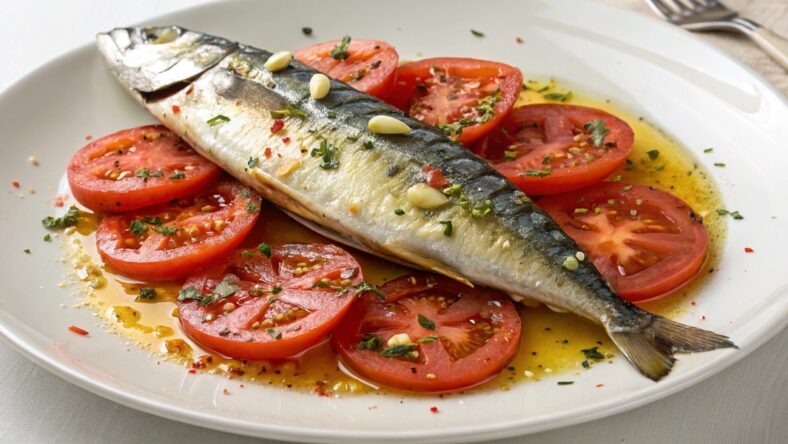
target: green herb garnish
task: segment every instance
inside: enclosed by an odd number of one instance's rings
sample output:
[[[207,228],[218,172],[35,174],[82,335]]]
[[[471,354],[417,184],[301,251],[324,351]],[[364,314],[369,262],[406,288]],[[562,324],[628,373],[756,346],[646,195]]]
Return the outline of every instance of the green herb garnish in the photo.
[[[165,173],[162,171],[151,171],[149,168],[145,167],[137,169],[134,173],[135,176],[143,179],[143,182],[148,182],[149,178],[156,177],[162,177]]]
[[[135,299],[138,303],[139,301],[152,300],[156,298],[157,294],[155,289],[150,287],[144,287],[139,289],[139,295]]]
[[[487,216],[492,213],[493,208],[492,201],[488,199],[479,204],[475,206],[471,209],[471,216],[475,218],[483,218]]]
[[[128,231],[138,236],[144,234],[148,229],[147,225],[140,219],[136,219],[131,222]]]
[[[282,333],[281,331],[277,329],[270,328],[266,330],[266,333],[273,338],[277,340],[281,339],[282,337]]]
[[[79,220],[80,212],[78,208],[72,205],[62,217],[57,217],[57,218],[49,216],[42,220],[42,224],[49,229],[60,229],[77,225]]]
[[[177,180],[186,178],[186,176],[184,172],[180,171],[177,171],[167,177],[170,179]]]
[[[333,47],[330,53],[331,57],[336,60],[344,60],[349,57],[348,48],[352,38],[348,35],[344,35],[340,43]]]
[[[606,358],[603,354],[598,351],[598,347],[591,347],[593,348],[583,349],[579,351],[584,355],[586,359],[591,359],[600,360]]]
[[[584,124],[584,128],[590,132],[590,139],[592,143],[595,147],[599,147],[603,146],[605,138],[610,133],[606,127],[604,120],[600,119],[594,119]]]
[[[359,350],[367,350],[376,351],[381,348],[381,341],[380,337],[376,336],[367,336],[358,343],[357,348]]]
[[[46,234],[43,238],[44,241],[46,242],[50,242],[52,238],[50,234]]]
[[[470,29],[471,34],[476,37],[485,37],[485,34],[482,32],[472,29]]]
[[[302,27],[301,31],[302,31],[303,34],[307,36],[311,36],[313,32],[313,29],[310,27]]]
[[[271,257],[272,252],[271,250],[271,246],[265,243],[260,243],[257,247],[258,251],[268,257]]]
[[[416,346],[412,344],[402,345],[396,345],[392,347],[387,348],[380,352],[381,356],[388,357],[396,357],[400,356],[404,357],[408,357],[408,355],[416,350]]]
[[[374,145],[372,141],[364,141],[362,145],[363,149],[368,150],[370,150],[374,148]]]
[[[450,238],[453,232],[453,225],[451,220],[446,220],[444,221],[439,221],[440,224],[444,225],[443,235]]]
[[[526,170],[524,173],[525,176],[530,177],[545,177],[551,174],[552,172],[552,168],[548,167],[540,170]]]
[[[405,211],[403,209],[399,208],[398,208],[394,210],[394,214],[398,215],[396,216],[401,216],[405,214]]]
[[[560,385],[570,385],[574,384],[574,381],[558,381],[557,384]]]
[[[213,117],[206,122],[209,126],[214,126],[221,123],[225,123],[230,121],[230,118],[224,115],[219,114]]]
[[[436,341],[439,337],[436,335],[432,334],[418,340],[419,343],[428,343]]]
[[[646,153],[651,160],[656,160],[659,156],[660,152],[658,150],[654,149],[652,150],[646,152],[648,153]]]
[[[430,330],[434,330],[436,326],[434,322],[423,315],[418,313],[417,320],[420,326],[426,329]]]
[[[546,94],[543,97],[547,100],[555,101],[564,102],[568,101],[571,97],[573,92],[569,91],[565,92],[567,93],[559,93],[555,92]]]
[[[259,211],[259,206],[250,201],[251,202],[248,202],[245,208],[247,212],[251,213],[255,213]]]
[[[321,158],[322,164],[319,166],[324,169],[336,169],[339,165],[339,161],[336,157],[338,153],[338,149],[334,146],[330,144],[323,138],[318,148],[313,148],[311,152],[311,157]]]
[[[358,296],[366,292],[372,292],[382,299],[386,299],[386,294],[380,290],[373,284],[366,282],[362,282],[351,287],[354,289],[354,294]]]
[[[257,166],[259,162],[259,158],[257,157],[250,157],[247,163],[247,164],[249,168],[253,168]]]

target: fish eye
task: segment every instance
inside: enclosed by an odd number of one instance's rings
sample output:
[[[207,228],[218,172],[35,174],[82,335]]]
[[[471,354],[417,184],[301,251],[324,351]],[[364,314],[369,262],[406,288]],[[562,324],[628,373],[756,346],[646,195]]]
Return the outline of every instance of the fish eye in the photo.
[[[181,34],[181,29],[177,27],[172,26],[168,27],[152,27],[143,29],[143,33],[146,43],[153,44],[161,44],[170,43],[177,39]]]

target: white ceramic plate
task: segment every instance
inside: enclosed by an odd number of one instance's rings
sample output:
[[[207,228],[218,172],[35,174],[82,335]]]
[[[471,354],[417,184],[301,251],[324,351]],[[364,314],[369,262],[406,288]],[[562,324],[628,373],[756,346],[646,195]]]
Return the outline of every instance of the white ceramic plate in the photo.
[[[371,440],[460,441],[495,438],[533,432],[599,418],[639,406],[695,384],[745,356],[785,326],[788,309],[788,281],[784,257],[788,247],[788,212],[786,208],[788,116],[787,100],[752,71],[686,33],[655,20],[593,3],[549,0],[496,2],[493,8],[479,8],[476,2],[438,1],[337,1],[290,2],[242,2],[213,4],[153,20],[148,24],[177,24],[269,49],[292,49],[346,34],[387,40],[397,45],[403,59],[444,55],[477,57],[503,61],[522,68],[526,76],[541,78],[553,76],[569,87],[612,99],[633,114],[646,117],[696,153],[711,145],[715,156],[697,154],[698,163],[727,162],[727,169],[710,168],[720,186],[728,208],[741,210],[746,220],[731,223],[720,269],[696,299],[698,306],[681,321],[730,335],[741,348],[681,357],[672,375],[656,385],[638,374],[622,359],[578,375],[573,386],[557,386],[553,380],[517,385],[509,392],[492,391],[443,399],[376,396],[325,398],[247,384],[245,391],[236,390],[238,383],[210,375],[188,376],[183,366],[156,362],[146,353],[126,345],[120,337],[103,332],[89,310],[62,309],[76,302],[72,292],[56,287],[63,276],[57,246],[40,241],[44,233],[38,221],[53,212],[52,197],[67,160],[88,134],[100,135],[151,120],[107,74],[92,44],[74,51],[46,65],[0,95],[1,186],[20,179],[24,200],[16,189],[0,195],[4,247],[0,259],[0,333],[21,352],[50,371],[86,389],[123,404],[172,419],[232,432],[279,439],[346,442]],[[66,332],[67,325],[87,326],[92,332],[89,340]],[[29,154],[37,154],[42,164],[34,168],[26,161]],[[312,40],[300,34],[306,24],[316,29]],[[485,31],[485,38],[471,37],[469,28]],[[743,255],[743,246],[754,247],[756,254]],[[431,405],[439,405],[442,414],[429,414]],[[523,45],[514,44],[516,35],[526,39]],[[37,195],[26,194],[29,186],[38,189]],[[234,395],[220,395],[226,386]]]

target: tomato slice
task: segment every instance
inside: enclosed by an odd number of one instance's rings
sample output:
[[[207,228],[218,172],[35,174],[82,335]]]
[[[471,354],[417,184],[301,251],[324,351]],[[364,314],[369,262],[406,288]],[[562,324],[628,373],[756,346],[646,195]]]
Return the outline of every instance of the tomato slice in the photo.
[[[516,101],[522,85],[522,75],[519,69],[501,63],[467,58],[433,58],[405,64],[397,68],[395,84],[387,101],[413,117],[430,125],[437,126],[451,137],[467,145],[472,143],[493,129],[508,112]]]
[[[91,142],[73,155],[67,169],[67,175],[72,194],[83,205],[97,212],[117,212],[128,211],[163,203],[175,198],[191,196],[215,184],[221,173],[220,168],[197,153],[182,140],[161,125],[150,125],[120,131]]]
[[[352,39],[346,49],[346,57],[338,54],[337,58],[332,57],[332,50],[343,43],[338,40],[317,44],[297,51],[294,56],[299,61],[333,78],[346,83],[358,90],[383,99],[388,94],[394,79],[394,74],[399,61],[399,55],[394,47],[385,42],[377,40],[366,40]]]
[[[672,194],[648,187],[618,183],[604,183],[585,190],[542,198],[538,203],[589,256],[591,260],[620,296],[631,301],[643,301],[667,295],[691,280],[698,272],[704,261],[708,244],[708,235],[700,217],[684,202]]]
[[[203,274],[191,277],[183,286],[178,302],[181,324],[189,336],[202,345],[224,355],[239,359],[278,359],[296,355],[324,339],[342,318],[356,298],[354,286],[362,282],[363,278],[360,266],[350,254],[336,246],[328,244],[287,244],[272,248],[270,257],[257,249],[240,251],[233,254],[227,264]]]
[[[476,385],[492,377],[505,367],[515,354],[520,340],[521,324],[520,318],[511,301],[503,294],[489,289],[471,288],[445,277],[425,274],[416,274],[395,279],[380,288],[384,298],[373,292],[368,292],[356,303],[333,335],[333,344],[347,364],[362,377],[389,386],[405,390],[435,392],[454,390]],[[413,344],[397,346],[388,342],[396,335],[401,338],[405,333]]]
[[[593,108],[571,105],[549,104],[535,104],[514,108],[495,130],[470,148],[476,153],[489,161],[503,174],[529,195],[540,195],[567,192],[598,183],[623,164],[631,151],[635,134],[626,122],[606,112]]]
[[[122,274],[136,279],[160,281],[182,278],[194,272],[196,268],[205,266],[222,257],[237,246],[249,233],[258,217],[261,203],[260,197],[248,188],[233,180],[224,180],[207,192],[192,198],[176,199],[165,205],[147,208],[139,211],[105,217],[101,222],[96,233],[97,248],[105,262]]]

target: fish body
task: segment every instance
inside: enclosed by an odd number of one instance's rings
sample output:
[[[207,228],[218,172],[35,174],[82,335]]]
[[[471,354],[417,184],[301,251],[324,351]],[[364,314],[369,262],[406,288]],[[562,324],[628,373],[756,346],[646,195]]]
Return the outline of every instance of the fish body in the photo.
[[[309,81],[316,71],[294,60],[281,71],[270,72],[263,67],[271,52],[176,27],[155,28],[121,28],[98,35],[98,46],[109,68],[132,95],[160,121],[225,170],[303,222],[334,239],[398,262],[440,273],[471,285],[476,284],[502,290],[517,300],[528,297],[584,317],[602,325],[627,358],[646,376],[656,381],[669,373],[675,359],[672,353],[710,350],[735,345],[722,335],[679,324],[647,312],[618,297],[577,245],[552,219],[491,166],[435,128],[411,118],[386,103],[332,79],[330,93],[320,101],[310,98]],[[425,181],[424,167],[440,169],[447,182],[444,204],[428,211],[414,205],[408,195],[413,186]],[[376,134],[367,129],[370,118],[385,115],[405,123],[411,130],[406,134]]]

